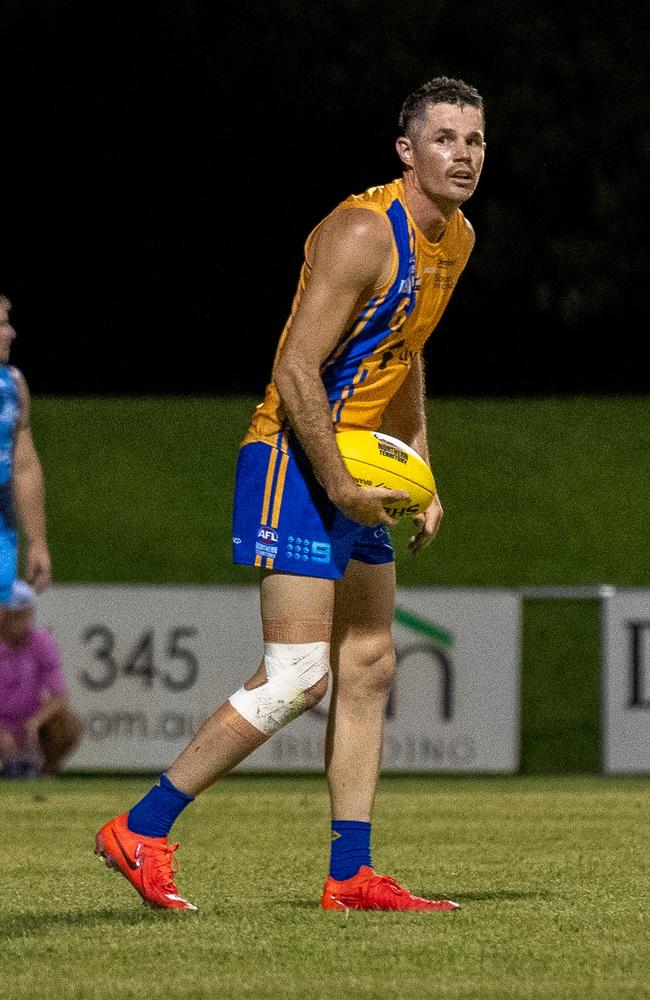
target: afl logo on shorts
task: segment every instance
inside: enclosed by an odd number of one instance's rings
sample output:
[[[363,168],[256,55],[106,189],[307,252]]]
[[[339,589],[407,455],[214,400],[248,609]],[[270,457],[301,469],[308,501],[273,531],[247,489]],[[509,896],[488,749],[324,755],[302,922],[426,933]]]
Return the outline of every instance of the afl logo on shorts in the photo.
[[[267,527],[260,527],[258,531],[257,536],[264,544],[277,544],[279,540],[278,534],[274,529]]]
[[[278,550],[279,534],[275,529],[266,526],[262,526],[258,529],[255,550],[256,555],[263,557],[274,559],[277,555]]]

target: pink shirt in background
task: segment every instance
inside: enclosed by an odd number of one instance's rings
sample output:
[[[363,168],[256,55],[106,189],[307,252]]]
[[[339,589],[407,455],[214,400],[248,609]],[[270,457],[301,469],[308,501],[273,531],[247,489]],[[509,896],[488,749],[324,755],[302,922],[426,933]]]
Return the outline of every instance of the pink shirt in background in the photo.
[[[7,730],[18,738],[23,732],[25,720],[38,711],[42,704],[44,695],[64,693],[65,681],[62,670],[59,650],[48,630],[33,628],[30,633],[24,646],[17,648],[10,647],[0,640],[0,727]]]

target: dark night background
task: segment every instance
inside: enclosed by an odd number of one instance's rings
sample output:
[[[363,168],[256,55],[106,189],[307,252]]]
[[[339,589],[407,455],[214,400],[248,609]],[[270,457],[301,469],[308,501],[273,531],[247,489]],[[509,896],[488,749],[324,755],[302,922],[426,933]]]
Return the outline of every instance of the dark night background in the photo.
[[[427,347],[429,391],[437,395],[648,391],[646,322],[650,271],[647,236],[649,45],[643,4],[614,9],[589,3],[482,3],[271,0],[223,7],[207,0],[5,0],[0,11],[2,120],[2,228],[0,286],[14,302],[13,320],[19,334],[13,354],[36,394],[258,392],[267,380],[275,343],[289,308],[307,232],[342,198],[400,173],[393,143],[402,97],[435,74],[458,75],[477,86],[486,100],[488,155],[479,191],[465,208],[477,232],[477,247],[446,316]]]

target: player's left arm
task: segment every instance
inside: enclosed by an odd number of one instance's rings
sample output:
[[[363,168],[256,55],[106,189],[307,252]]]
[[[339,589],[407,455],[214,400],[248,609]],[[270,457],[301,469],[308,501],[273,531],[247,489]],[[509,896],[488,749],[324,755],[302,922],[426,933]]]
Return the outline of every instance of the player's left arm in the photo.
[[[429,464],[429,457],[426,412],[426,400],[423,356],[420,351],[414,359],[405,380],[386,408],[382,423],[382,429],[412,447]],[[412,519],[418,530],[410,539],[409,548],[414,555],[428,546],[433,540],[438,532],[443,515],[443,509],[437,494],[427,509]]]
[[[33,441],[30,423],[30,393],[22,373],[16,371],[16,380],[21,400],[21,411],[16,433],[13,473],[15,502],[19,522],[25,541],[25,578],[38,592],[44,589],[51,583],[51,561],[46,538],[45,501],[44,479],[41,463]]]

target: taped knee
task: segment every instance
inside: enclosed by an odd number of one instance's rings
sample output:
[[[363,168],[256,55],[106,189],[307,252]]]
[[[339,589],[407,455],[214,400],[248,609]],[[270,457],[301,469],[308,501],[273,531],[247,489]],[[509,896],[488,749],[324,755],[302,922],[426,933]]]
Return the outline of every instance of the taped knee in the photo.
[[[247,721],[264,734],[270,735],[309,708],[314,706],[326,693],[329,675],[329,643],[323,642],[291,644],[266,642],[264,646],[264,663],[267,679],[265,683],[251,690],[242,687],[229,698],[230,703]]]

